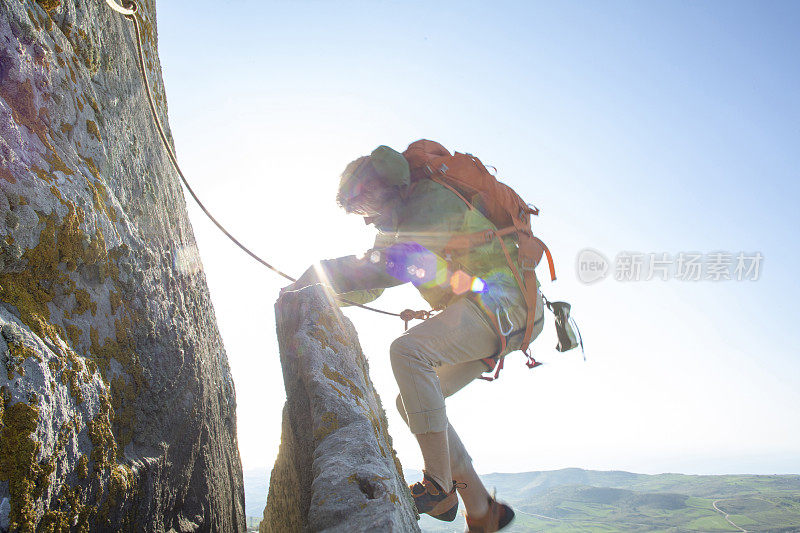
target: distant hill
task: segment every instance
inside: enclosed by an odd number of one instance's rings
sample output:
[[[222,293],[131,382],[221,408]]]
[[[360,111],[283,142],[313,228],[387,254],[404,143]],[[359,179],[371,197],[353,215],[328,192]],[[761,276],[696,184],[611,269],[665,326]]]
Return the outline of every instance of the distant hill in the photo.
[[[481,476],[488,489],[496,488],[498,498],[511,504],[517,513],[516,521],[507,529],[508,533],[541,531],[554,532],[599,531],[607,532],[620,531],[630,532],[743,531],[800,532],[800,475],[741,475],[705,476],[674,474],[647,475],[618,471],[601,472],[573,468],[553,471],[510,474],[492,474]],[[452,523],[444,523],[423,515],[420,525],[424,532],[464,532],[465,525],[463,517]],[[406,469],[405,474],[409,482],[421,479],[421,472]]]
[[[255,523],[255,528],[257,531],[257,525],[260,521],[263,515],[268,490],[270,469],[267,467],[244,469],[243,473],[245,492],[245,513],[248,518],[248,531],[253,528],[252,524]]]

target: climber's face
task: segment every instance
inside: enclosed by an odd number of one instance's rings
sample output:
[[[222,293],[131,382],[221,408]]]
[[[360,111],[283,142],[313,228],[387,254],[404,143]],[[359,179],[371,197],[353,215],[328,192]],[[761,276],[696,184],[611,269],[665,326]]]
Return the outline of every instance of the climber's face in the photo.
[[[347,213],[353,213],[368,217],[378,216],[393,194],[393,187],[387,187],[379,178],[371,178],[359,182],[354,188],[349,198],[343,198],[340,203]]]
[[[385,184],[378,176],[366,155],[350,163],[342,174],[336,202],[348,213],[353,213],[368,217],[373,217],[378,215],[395,192],[397,187]]]

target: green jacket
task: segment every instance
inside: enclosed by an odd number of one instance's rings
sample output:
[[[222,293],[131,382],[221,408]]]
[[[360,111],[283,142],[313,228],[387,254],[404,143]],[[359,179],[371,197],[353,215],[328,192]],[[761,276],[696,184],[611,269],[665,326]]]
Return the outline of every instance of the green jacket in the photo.
[[[501,246],[497,240],[469,249],[464,253],[452,258],[456,264],[449,267],[445,260],[444,247],[454,234],[468,234],[496,228],[478,209],[469,209],[465,202],[445,187],[429,179],[422,179],[399,191],[381,216],[370,221],[379,230],[374,245],[362,258],[351,256],[322,261],[322,266],[334,290],[352,302],[367,303],[379,297],[384,289],[410,281],[416,286],[425,300],[435,309],[442,309],[460,295],[454,293],[450,279],[457,267],[472,276],[480,278],[484,283],[483,291],[473,293],[488,312],[518,306],[525,307],[524,298],[509,267]],[[506,237],[505,242],[513,260],[517,261],[516,245],[514,237]],[[482,288],[479,281],[473,288]],[[398,264],[405,259],[407,264]]]

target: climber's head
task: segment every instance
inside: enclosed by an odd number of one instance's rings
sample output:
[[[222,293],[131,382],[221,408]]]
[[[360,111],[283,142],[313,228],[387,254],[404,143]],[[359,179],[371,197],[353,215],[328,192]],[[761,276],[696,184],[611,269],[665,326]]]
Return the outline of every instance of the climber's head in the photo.
[[[337,197],[337,203],[349,213],[353,213],[368,217],[374,217],[382,213],[387,205],[396,197],[400,189],[405,187],[409,184],[408,166],[403,156],[387,147],[382,146],[377,149],[369,156],[360,157],[348,165],[341,176]]]

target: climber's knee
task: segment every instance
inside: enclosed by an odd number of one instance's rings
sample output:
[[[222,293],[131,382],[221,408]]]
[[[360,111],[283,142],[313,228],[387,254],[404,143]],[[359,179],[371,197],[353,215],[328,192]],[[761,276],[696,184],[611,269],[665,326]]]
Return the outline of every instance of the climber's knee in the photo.
[[[404,359],[408,358],[412,351],[409,341],[404,335],[395,339],[390,346],[390,357],[393,367]]]
[[[390,346],[390,360],[396,377],[398,372],[403,373],[418,371],[431,371],[434,365],[430,357],[426,352],[426,348],[409,335],[404,335],[395,339]]]
[[[390,360],[393,372],[398,383],[402,381],[404,376],[408,376],[412,371],[413,361],[412,350],[404,337],[399,337],[393,341],[390,347]]]

